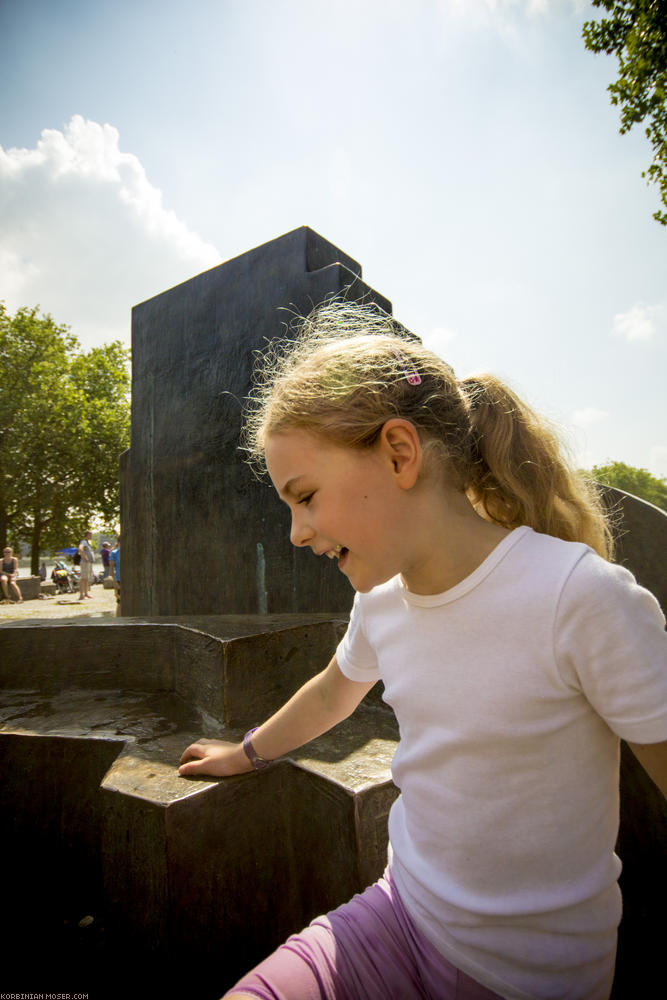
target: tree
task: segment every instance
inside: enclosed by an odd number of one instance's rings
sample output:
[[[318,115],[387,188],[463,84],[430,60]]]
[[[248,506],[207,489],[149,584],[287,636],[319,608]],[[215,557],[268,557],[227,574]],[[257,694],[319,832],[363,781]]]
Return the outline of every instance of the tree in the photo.
[[[647,501],[662,509],[667,511],[667,480],[653,476],[647,469],[633,467],[621,462],[610,462],[601,466],[595,466],[585,474],[595,481],[617,488]]]
[[[617,54],[619,64],[619,78],[608,87],[612,104],[620,106],[621,134],[628,132],[636,123],[649,121],[644,131],[653,148],[653,163],[641,175],[658,186],[662,203],[667,207],[667,0],[591,0],[594,6],[603,8],[611,15],[598,21],[586,21],[583,27],[583,36],[587,48],[595,53]],[[667,211],[657,210],[653,217],[663,225],[667,225]]]
[[[96,514],[108,524],[119,519],[118,461],[120,452],[129,447],[130,425],[128,351],[117,341],[74,357],[70,372],[72,383],[85,401],[81,414],[85,432],[78,443],[78,475],[79,507],[84,508],[86,501],[92,505]]]
[[[0,396],[0,543],[4,546],[9,539],[16,548],[22,538],[31,541],[31,572],[38,572],[40,551],[53,550],[78,540],[92,518],[103,518],[107,523],[119,517],[118,456],[129,445],[129,353],[119,341],[84,352],[67,327],[57,325],[50,315],[38,316],[38,307],[19,309],[12,318],[0,302],[0,360],[6,389]]]

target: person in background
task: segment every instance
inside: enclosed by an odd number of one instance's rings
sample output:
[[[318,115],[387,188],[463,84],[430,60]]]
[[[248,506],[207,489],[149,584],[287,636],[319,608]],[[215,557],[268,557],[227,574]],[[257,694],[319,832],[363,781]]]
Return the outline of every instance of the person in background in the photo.
[[[80,591],[79,600],[83,600],[85,598],[92,599],[89,590],[93,575],[93,570],[94,556],[90,542],[92,538],[92,531],[86,531],[83,538],[79,544],[78,549],[81,558],[79,587]]]
[[[111,575],[113,581],[117,604],[117,614],[119,613],[120,607],[120,535],[118,535],[116,547],[109,553],[109,564]]]
[[[102,579],[104,579],[110,575],[110,558],[111,546],[109,542],[104,542],[100,551],[103,565],[103,570]]]
[[[10,588],[14,595],[17,602],[19,603],[23,601],[21,593],[16,581],[18,574],[18,560],[13,554],[13,549],[7,546],[3,551],[3,558],[0,570],[0,582],[5,600],[11,600],[10,593]]]

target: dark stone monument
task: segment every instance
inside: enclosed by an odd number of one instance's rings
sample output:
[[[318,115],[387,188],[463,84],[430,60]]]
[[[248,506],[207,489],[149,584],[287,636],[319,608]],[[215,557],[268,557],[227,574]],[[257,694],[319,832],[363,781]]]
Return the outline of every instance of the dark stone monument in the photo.
[[[270,484],[257,482],[239,450],[242,401],[249,391],[254,351],[282,333],[292,310],[302,315],[332,294],[374,301],[391,313],[391,303],[361,282],[361,265],[305,226],[208,271],[133,308],[132,445],[121,461],[121,507],[123,563],[122,611],[124,615],[287,613],[349,611],[353,594],[349,585],[333,563],[325,567],[308,551],[295,550],[289,542],[289,515]]]

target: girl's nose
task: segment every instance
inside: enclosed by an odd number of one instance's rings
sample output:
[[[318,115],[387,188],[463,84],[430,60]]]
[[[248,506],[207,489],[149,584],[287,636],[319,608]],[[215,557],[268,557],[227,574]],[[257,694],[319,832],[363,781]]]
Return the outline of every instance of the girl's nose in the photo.
[[[301,514],[293,511],[290,536],[291,543],[295,546],[306,546],[313,537],[313,531]]]

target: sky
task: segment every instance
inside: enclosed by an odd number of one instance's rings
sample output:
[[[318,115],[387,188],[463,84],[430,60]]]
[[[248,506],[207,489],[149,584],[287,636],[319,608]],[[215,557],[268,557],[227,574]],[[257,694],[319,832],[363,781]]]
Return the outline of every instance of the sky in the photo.
[[[36,305],[72,330],[86,349],[116,339],[131,344],[131,306],[301,225],[308,225],[362,264],[365,281],[392,301],[395,315],[463,375],[488,369],[506,379],[528,402],[558,423],[579,466],[621,461],[667,477],[667,229],[652,219],[659,197],[640,175],[650,165],[650,148],[641,128],[623,136],[606,88],[617,75],[616,59],[587,52],[581,36],[582,23],[600,13],[583,0],[0,0],[0,296],[9,311]]]

